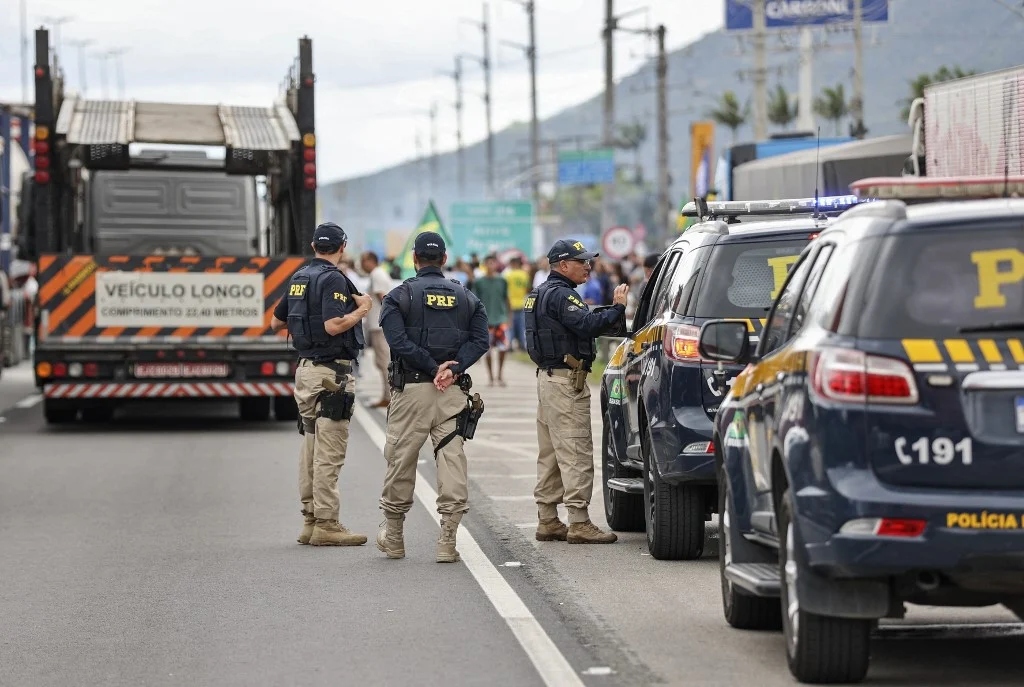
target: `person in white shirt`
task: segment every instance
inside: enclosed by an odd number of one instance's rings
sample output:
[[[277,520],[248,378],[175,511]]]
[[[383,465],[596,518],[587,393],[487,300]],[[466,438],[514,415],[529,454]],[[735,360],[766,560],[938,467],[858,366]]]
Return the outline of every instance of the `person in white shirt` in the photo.
[[[368,275],[366,292],[372,299],[371,309],[364,321],[367,347],[373,349],[375,366],[382,376],[382,398],[372,407],[385,408],[390,405],[390,389],[387,377],[387,370],[390,359],[390,350],[380,325],[380,315],[382,300],[392,289],[394,284],[388,273],[380,266],[378,256],[372,250],[362,253],[360,264],[362,271]]]

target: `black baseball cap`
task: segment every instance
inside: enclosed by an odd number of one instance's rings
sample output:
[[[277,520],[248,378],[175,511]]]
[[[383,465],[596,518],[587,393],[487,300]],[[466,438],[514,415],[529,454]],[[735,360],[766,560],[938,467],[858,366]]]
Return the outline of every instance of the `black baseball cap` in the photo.
[[[327,252],[333,252],[347,243],[347,236],[341,227],[335,223],[331,222],[325,222],[317,226],[313,236],[313,242],[319,248]]]
[[[598,252],[588,252],[585,247],[581,242],[568,240],[557,240],[547,254],[549,261],[553,263],[562,260],[590,260],[599,256]]]
[[[437,259],[442,257],[446,251],[446,246],[442,237],[436,232],[427,231],[417,235],[414,244],[414,255],[421,256],[430,259]]]

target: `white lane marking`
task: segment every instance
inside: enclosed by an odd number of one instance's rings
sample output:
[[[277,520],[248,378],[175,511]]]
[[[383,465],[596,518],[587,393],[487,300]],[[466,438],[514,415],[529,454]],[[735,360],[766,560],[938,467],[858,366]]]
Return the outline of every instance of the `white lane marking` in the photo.
[[[505,621],[532,662],[544,683],[549,686],[584,687],[584,683],[529,609],[480,548],[468,528],[460,527],[458,546],[461,558],[499,614]],[[383,449],[386,439],[385,433],[369,415],[367,410],[357,405],[354,409],[354,418],[374,443]],[[417,470],[415,490],[416,499],[433,516],[438,494]]]
[[[23,399],[14,405],[15,408],[24,409],[31,408],[41,402],[43,398],[41,394],[34,394]]]

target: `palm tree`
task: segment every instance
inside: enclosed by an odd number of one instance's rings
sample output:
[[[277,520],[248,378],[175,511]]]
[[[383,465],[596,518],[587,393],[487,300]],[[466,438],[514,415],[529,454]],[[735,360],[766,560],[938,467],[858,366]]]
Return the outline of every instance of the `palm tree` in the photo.
[[[789,125],[798,117],[798,102],[792,101],[785,88],[780,83],[771,95],[768,105],[768,119],[774,124],[780,126],[784,129],[788,129]]]
[[[750,113],[750,106],[749,101],[741,108],[734,92],[732,90],[724,92],[717,108],[708,112],[707,116],[731,130],[733,143],[735,143],[738,128],[746,122]]]
[[[903,107],[901,111],[901,118],[905,121],[909,118],[910,108],[915,99],[923,97],[926,87],[932,84],[966,77],[976,74],[975,70],[965,71],[960,66],[955,66],[951,69],[944,65],[933,74],[922,73],[910,82],[911,94],[909,98],[903,101]]]
[[[813,104],[814,112],[823,118],[834,123],[836,136],[840,136],[840,123],[849,113],[849,105],[846,99],[843,83],[836,86],[824,88],[822,95],[816,98]]]

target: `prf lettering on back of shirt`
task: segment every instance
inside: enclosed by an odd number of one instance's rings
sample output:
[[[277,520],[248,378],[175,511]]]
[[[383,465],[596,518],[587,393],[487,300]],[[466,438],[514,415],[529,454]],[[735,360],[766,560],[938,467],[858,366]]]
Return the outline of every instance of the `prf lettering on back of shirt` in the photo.
[[[427,306],[444,309],[454,308],[457,302],[456,296],[452,295],[432,294],[427,293],[425,296]]]
[[[767,262],[771,269],[773,274],[773,283],[774,287],[770,297],[773,299],[777,297],[788,275],[791,265],[799,259],[799,255],[788,255],[767,259]]]
[[[978,294],[974,300],[974,308],[1004,308],[1008,300],[1002,291],[1005,286],[1024,281],[1024,252],[1014,248],[1006,248],[971,252],[971,260],[977,266],[978,278]]]
[[[338,292],[333,292],[333,297],[335,300],[339,300],[343,302],[347,302],[348,299],[346,295]]]
[[[301,297],[304,295],[306,288],[307,284],[292,284],[289,291],[289,296],[294,296]]]

